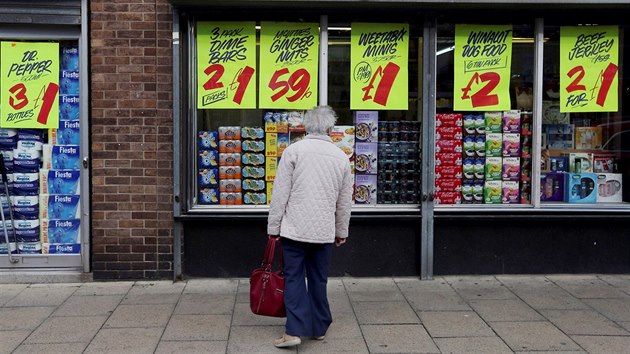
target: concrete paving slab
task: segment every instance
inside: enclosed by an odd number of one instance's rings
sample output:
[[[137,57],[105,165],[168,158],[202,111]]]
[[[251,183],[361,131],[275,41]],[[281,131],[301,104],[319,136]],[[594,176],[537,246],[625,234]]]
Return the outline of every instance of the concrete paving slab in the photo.
[[[516,297],[511,291],[494,277],[445,277],[446,281],[466,300],[481,299],[515,299]]]
[[[421,320],[428,332],[433,338],[442,337],[473,337],[494,336],[494,334],[488,325],[475,313],[471,311],[445,311],[441,312],[419,312]]]
[[[285,318],[278,318],[263,316],[256,315],[252,313],[250,307],[249,303],[238,303],[235,305],[232,323],[233,325],[242,326],[284,326],[285,322]]]
[[[565,333],[571,335],[622,335],[630,336],[630,333],[616,324],[595,311],[591,310],[547,310],[541,312],[545,317],[557,327]]]
[[[506,300],[472,300],[469,304],[486,322],[495,321],[539,321],[544,319],[541,315],[521,300],[511,299]]]
[[[84,349],[87,347],[88,343],[47,343],[45,344],[22,344],[11,354],[30,354],[34,353],[61,354],[78,354],[83,353]]]
[[[31,330],[33,330],[46,320],[55,309],[55,307],[18,307],[14,308],[0,308],[0,331]]]
[[[273,340],[280,337],[284,331],[284,326],[232,326],[228,343],[227,353],[296,353],[298,348],[276,348],[273,344]]]
[[[328,330],[326,334],[326,339],[345,339],[358,338],[362,339],[362,335],[360,327],[356,319],[353,315],[349,315],[339,314],[333,313],[333,321]]]
[[[628,353],[630,346],[630,337],[626,336],[572,336],[573,339],[585,349],[588,353],[595,354],[624,353]]]
[[[180,297],[180,293],[172,293],[174,294],[166,293],[161,294],[139,294],[133,295],[129,294],[125,295],[122,300],[121,304],[129,305],[138,304],[176,304]]]
[[[139,295],[162,294],[181,294],[186,285],[186,282],[159,281],[137,281],[132,287],[127,295]]]
[[[162,337],[163,340],[180,340],[178,341],[199,340],[207,341],[214,340],[223,340],[227,341],[230,330],[231,316],[223,315],[173,315],[169,321]]]
[[[239,284],[239,279],[191,279],[186,282],[186,285],[182,292],[185,294],[199,293],[206,294],[210,293],[215,294],[234,294],[236,291]]]
[[[22,341],[32,332],[27,330],[18,330],[14,331],[0,331],[0,354],[5,354],[12,353],[14,349],[18,347]]]
[[[234,309],[235,303],[235,294],[224,293],[183,293],[180,297],[174,312],[174,314],[216,314],[231,315]]]
[[[114,311],[121,301],[123,295],[84,296],[80,296],[72,295],[63,304],[56,309],[52,316],[93,316],[104,315],[109,316]]]
[[[5,307],[19,307],[42,306],[56,306],[60,305],[78,289],[80,285],[54,284],[39,284],[35,285],[32,285],[20,292],[18,296],[16,296],[4,304]]]
[[[453,290],[448,282],[442,277],[436,277],[431,280],[421,280],[416,277],[407,277],[403,278],[394,278],[394,281],[399,288],[403,293],[412,292],[429,292],[446,291],[451,292]]]
[[[102,354],[109,353],[113,354],[128,353],[140,354],[141,353],[153,353],[156,348],[163,330],[160,328],[111,328],[100,330],[88,346],[84,353],[93,353]]]
[[[548,287],[533,289],[514,289],[515,294],[533,308],[537,310],[552,309],[562,309],[571,310],[586,309],[590,308],[586,304],[563,289],[554,285]]]
[[[22,291],[28,287],[28,284],[0,284],[0,307],[2,306],[17,295]]]
[[[404,296],[416,312],[417,311],[470,311],[471,309],[467,302],[453,290],[449,291],[440,291],[442,290],[426,292],[410,292],[404,291]]]
[[[175,305],[162,304],[160,305],[119,305],[106,322],[103,328],[130,327],[139,327],[143,328],[154,327],[165,327],[174,309]]]
[[[193,353],[212,353],[210,354],[226,353],[227,347],[227,341],[167,341],[161,340],[158,345],[155,354],[170,354]]]
[[[439,353],[439,350],[423,326],[419,325],[365,325],[361,326],[370,353]]]
[[[599,278],[607,283],[629,295],[630,295],[630,275],[599,275],[598,278]]]
[[[627,294],[603,281],[595,276],[575,276],[569,277],[560,275],[556,276],[547,276],[552,281],[576,297],[582,299],[588,299],[603,298],[607,299],[612,298],[628,298],[628,294]]]
[[[319,340],[306,339],[302,341],[302,343],[298,348],[298,353],[306,353],[319,354],[324,353],[328,354],[345,353],[355,353],[360,354],[365,353],[369,353],[367,346],[362,338],[328,338],[328,336],[323,340],[319,341]]]
[[[398,301],[394,302],[386,301],[380,302],[357,302],[353,304],[354,310],[359,324],[416,324],[420,323],[418,316],[407,302]]]
[[[75,342],[88,343],[97,333],[107,319],[107,316],[86,316],[82,317],[51,317],[44,321],[24,342],[28,344],[57,343],[68,343]]]
[[[630,332],[630,322],[617,322],[618,325],[625,329],[625,330]]]
[[[404,300],[399,289],[393,279],[389,278],[368,278],[364,279],[352,278],[342,280],[351,301],[400,301]]]
[[[434,340],[442,353],[473,353],[496,354],[503,354],[514,353],[499,337],[469,337],[467,338],[437,338]]]
[[[133,281],[117,281],[115,282],[93,282],[81,284],[81,285],[73,295],[91,296],[110,295],[124,295],[128,293],[134,283]]]
[[[496,332],[507,344],[513,351],[541,351],[545,350],[550,351],[580,350],[580,347],[567,336],[549,322],[491,322],[490,325]]]
[[[611,320],[619,322],[623,322],[630,321],[630,298],[625,299],[587,299],[583,300],[586,304],[590,306],[604,316]]]
[[[541,287],[545,287],[553,284],[546,276],[542,275],[497,275],[495,278],[500,282],[506,286],[512,289],[536,289]]]
[[[579,354],[588,353],[582,350],[572,350],[570,351],[516,351],[513,353],[524,354]]]

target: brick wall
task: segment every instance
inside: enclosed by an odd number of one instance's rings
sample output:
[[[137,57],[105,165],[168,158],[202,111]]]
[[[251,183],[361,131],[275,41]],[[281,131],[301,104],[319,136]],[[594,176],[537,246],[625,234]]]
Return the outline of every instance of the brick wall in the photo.
[[[92,270],[95,279],[171,278],[173,274],[172,157],[172,53],[171,44],[172,12],[167,0],[91,0],[90,5],[91,140],[92,190],[91,200],[92,220]]]

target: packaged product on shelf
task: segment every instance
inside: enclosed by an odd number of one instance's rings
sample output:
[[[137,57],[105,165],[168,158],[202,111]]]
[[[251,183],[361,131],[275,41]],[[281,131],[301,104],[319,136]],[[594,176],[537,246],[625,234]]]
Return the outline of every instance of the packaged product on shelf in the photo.
[[[491,181],[498,181],[502,180],[503,164],[503,157],[487,157],[485,161],[485,179]]]
[[[463,176],[463,171],[462,166],[440,166],[436,165],[435,168],[435,178],[438,179],[442,178],[449,179],[461,179]]]
[[[463,160],[462,171],[464,180],[472,180],[474,179],[474,175],[475,159],[473,158],[467,158]]]
[[[445,126],[454,126],[463,127],[463,117],[461,113],[437,113],[436,116],[436,127]],[[474,121],[473,123],[473,130],[474,128]]]
[[[60,94],[59,97],[59,121],[78,121],[80,118],[80,99],[78,95]]]
[[[243,204],[243,200],[242,193],[232,193],[226,192],[228,193],[220,193],[220,204],[223,205],[241,205]]]
[[[499,133],[487,133],[486,136],[486,157],[502,157],[503,134]]]
[[[241,153],[242,151],[242,147],[241,140],[220,140],[219,143],[219,152],[222,153]]]
[[[533,133],[532,127],[533,121],[533,115],[529,112],[521,112],[521,129],[520,133],[523,135],[532,135]]]
[[[253,191],[257,192],[264,191],[266,187],[265,182],[264,180],[258,179],[243,179],[242,182],[242,189],[245,191]]]
[[[419,141],[420,137],[420,133],[416,131],[399,131],[398,137],[398,141],[405,142],[415,142]]]
[[[470,158],[474,157],[476,155],[475,152],[475,144],[477,135],[468,135],[463,138],[463,146],[464,156]],[[484,152],[485,150],[485,145],[484,147]]]
[[[13,171],[19,173],[29,173],[38,172],[41,165],[41,152],[37,150],[26,150],[14,149],[13,152]]]
[[[338,147],[351,159],[354,153],[355,139],[355,126],[334,126],[329,134],[333,143]]]
[[[376,204],[377,200],[377,176],[373,175],[355,175],[355,186],[354,199],[357,204]]]
[[[463,162],[462,157],[462,155],[457,153],[437,153],[435,159],[435,165],[438,166],[461,166]]]
[[[532,160],[528,158],[521,158],[521,176],[520,180],[523,181],[531,181],[532,171]]]
[[[15,237],[17,242],[40,242],[40,219],[26,220],[18,220],[14,220],[14,229]]]
[[[204,150],[217,149],[218,147],[218,132],[214,131],[198,131],[198,146],[200,150]]]
[[[472,204],[474,203],[473,194],[473,184],[475,184],[471,181],[465,181],[462,185],[461,189],[462,199],[461,203],[464,204]],[[437,188],[436,191],[437,193]]]
[[[503,204],[516,204],[520,203],[520,196],[519,181],[503,181],[502,184],[502,200],[501,198]]]
[[[569,157],[565,155],[560,155],[562,156],[550,156],[549,159],[549,167],[550,171],[557,172],[569,172]]]
[[[242,156],[242,164],[245,165],[252,165],[257,166],[264,165],[265,163],[265,156],[264,154],[256,153],[244,153]]]
[[[438,192],[452,191],[461,192],[463,184],[461,179],[439,179],[435,180],[435,191]]]
[[[602,145],[602,127],[575,127],[575,149],[600,149]]]
[[[218,134],[219,140],[240,140],[241,138],[241,127],[239,126],[225,126],[223,127],[219,127],[218,130]]]
[[[502,125],[502,133],[521,133],[521,112],[518,110],[511,110],[503,112]]]
[[[242,151],[247,152],[261,152],[265,151],[265,143],[264,141],[256,140],[242,140],[241,144],[242,148]],[[268,136],[271,133],[267,133]]]
[[[564,201],[564,185],[565,181],[564,177],[565,173],[550,172],[550,173],[541,174],[541,181],[540,200],[544,202],[555,201]]]
[[[226,192],[228,193],[232,193],[241,192],[242,190],[242,181],[239,179],[227,179],[223,180],[219,180],[219,192],[222,193]]]
[[[80,243],[81,238],[80,221],[79,219],[41,219],[41,239],[42,243],[67,244],[75,244]]]
[[[480,134],[475,136],[474,147],[475,156],[477,157],[481,157],[482,158],[486,156],[486,136],[482,134]]]
[[[19,140],[17,144],[17,150],[37,150],[41,151],[43,143],[39,141],[29,140]]]
[[[290,144],[293,144],[301,140],[305,137],[306,134],[305,131],[290,131],[289,134]]]
[[[565,189],[564,192],[565,202],[574,203],[595,203],[597,199],[597,175],[593,173],[564,173],[565,182],[564,185]]]
[[[266,112],[263,118],[264,122],[264,129],[266,133],[277,133],[278,129],[278,123],[275,117],[273,112]]]
[[[14,171],[13,166],[14,166],[13,161],[14,150],[12,149],[13,150],[4,151],[0,150],[0,152],[4,161],[5,169],[7,173],[11,173]],[[0,179],[1,181],[1,176]]]
[[[278,166],[278,158],[276,157],[268,157],[265,162],[264,176],[266,181],[270,182],[274,181],[276,173]],[[245,175],[245,170],[244,172],[244,177]],[[253,177],[253,172],[252,174],[252,179]]]
[[[473,171],[474,175],[474,179],[479,180],[485,180],[485,159],[483,158],[477,158],[474,160]]]
[[[17,134],[18,138],[17,139],[18,141],[22,140],[37,141],[43,143],[44,141],[44,136],[48,133],[44,130],[36,129],[18,129]]]
[[[288,133],[278,133],[277,142],[277,155],[280,157],[286,148],[289,146],[290,142],[290,134]]]
[[[73,71],[61,70],[59,93],[63,95],[79,95],[79,72]]]
[[[81,249],[81,245],[77,243],[75,244],[64,244],[42,243],[42,254],[76,254],[80,253]]]
[[[519,181],[521,177],[520,164],[520,158],[516,157],[503,157],[502,178],[503,181]]]
[[[199,203],[202,204],[218,204],[219,202],[219,189],[217,188],[209,188],[205,187],[207,188],[200,188],[199,193]]]
[[[615,168],[616,163],[615,159],[613,155],[608,153],[593,153],[593,172],[598,173],[612,173],[616,171],[616,166]]]
[[[437,140],[435,148],[435,153],[462,153],[463,149],[463,144],[461,140]],[[485,152],[485,142],[484,144],[484,154]],[[380,152],[380,147],[379,150]]]
[[[357,174],[376,174],[378,166],[378,145],[374,143],[356,143],[355,169]]]
[[[354,119],[356,129],[355,134],[357,142],[366,143],[374,143],[378,142],[378,111],[356,111],[355,114],[355,121]]]
[[[520,188],[520,203],[523,204],[531,204],[531,182],[529,181],[521,181]]]
[[[267,197],[265,193],[264,192],[262,193],[246,192],[243,197],[243,200],[244,204],[251,205],[262,205],[267,204]]]
[[[593,153],[569,153],[569,171],[575,173],[580,173],[593,172]]]
[[[40,173],[12,173],[13,178],[12,189],[10,189],[10,194],[11,192],[15,195],[38,195],[40,190]],[[42,189],[42,193],[46,193],[45,190]],[[7,178],[10,182],[10,178],[8,175]]]
[[[18,253],[17,248],[17,244],[12,241],[7,245],[4,240],[3,238],[1,243],[0,241],[0,255],[3,254],[7,254],[9,248],[11,249],[11,253],[13,254],[17,254]]]
[[[526,158],[531,158],[532,144],[532,137],[530,136],[525,135],[521,135],[521,157]]]
[[[242,174],[240,168],[238,173],[239,177],[233,177],[236,178],[240,178],[241,173],[244,179],[245,178],[259,179],[265,177],[265,168],[263,167],[249,166],[243,166],[242,169]],[[266,160],[270,160],[269,158]]]
[[[436,132],[435,139],[438,140],[461,140],[463,136],[463,132],[462,127],[438,127],[437,129],[436,127]]]
[[[286,122],[284,116],[281,117],[280,122],[278,133],[286,133],[291,130],[304,130],[303,122],[304,116],[303,112],[291,111],[286,115]]]
[[[265,152],[266,157],[267,156],[278,156],[278,133],[266,133],[265,140],[265,144],[267,148]]]
[[[542,125],[545,132],[546,140],[546,147],[549,149],[574,149],[574,125],[570,124],[551,124],[547,125]]]
[[[217,150],[201,150],[198,154],[198,163],[199,167],[215,167],[219,165],[219,154]]]
[[[17,129],[0,128],[0,150],[12,150],[16,148],[18,139],[17,133]]]
[[[520,134],[516,133],[507,133],[503,135],[502,152],[503,157],[521,157],[521,143]]]
[[[484,116],[485,120],[485,134],[494,133],[502,133],[503,119],[503,112],[485,112]]]
[[[50,128],[48,131],[48,143],[54,145],[58,144],[63,145],[80,145],[80,121],[63,121],[59,120],[59,128]]]
[[[39,242],[18,242],[17,245],[18,253],[21,254],[41,254],[42,250],[42,244]]]
[[[78,145],[56,145],[44,144],[42,150],[42,168],[47,169],[68,169],[79,170],[81,166],[81,158]]]
[[[11,202],[13,209],[13,214],[15,219],[30,220],[39,219],[39,196],[33,195],[35,196],[11,196]]]
[[[243,139],[253,139],[251,140],[264,139],[265,137],[265,133],[264,128],[260,127],[242,127],[241,131],[241,135],[240,138]]]
[[[484,185],[484,204],[502,204],[502,181],[486,181]]]
[[[80,219],[81,214],[80,205],[80,195],[59,195],[39,194],[39,219]]]
[[[435,204],[461,204],[462,200],[461,192],[436,192],[435,194],[435,198],[434,200]]]
[[[218,165],[221,166],[240,166],[241,164],[241,154],[239,153],[219,153],[215,151],[214,154],[219,156],[218,157]],[[212,167],[216,166],[215,164],[211,164]],[[211,153],[214,151],[210,151]]]
[[[483,114],[467,114],[463,116],[463,122],[464,132],[467,134],[485,134],[485,122]]]
[[[51,170],[41,169],[39,178],[40,186],[40,193],[57,194],[79,194],[80,188],[80,171],[76,170]],[[16,183],[17,181],[17,175],[16,177]]]
[[[199,169],[199,173],[198,171],[199,177],[198,182],[199,186],[208,187],[216,187],[218,183],[219,175],[218,169]]]
[[[267,200],[267,204],[270,204],[273,192],[273,182],[266,182],[266,188]]]
[[[241,175],[242,175],[240,166],[220,166],[218,170],[219,175],[219,179],[241,179]],[[245,168],[254,168],[249,166]],[[263,170],[263,176],[264,174],[264,168]],[[260,177],[256,177],[254,178],[258,178]]]
[[[63,47],[61,50],[62,55],[61,56],[60,66],[60,70],[75,71],[79,71],[79,54],[77,46],[70,46],[68,47]]]
[[[619,203],[623,202],[622,193],[622,174],[610,173],[602,173],[597,175],[597,203]]]

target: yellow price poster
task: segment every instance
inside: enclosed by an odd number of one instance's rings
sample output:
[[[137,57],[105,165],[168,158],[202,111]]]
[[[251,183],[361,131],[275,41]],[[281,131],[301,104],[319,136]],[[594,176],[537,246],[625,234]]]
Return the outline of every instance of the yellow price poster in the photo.
[[[278,109],[309,109],[317,105],[318,66],[319,60],[319,25],[315,23],[295,23],[261,22],[260,55],[259,108]]]
[[[350,103],[352,110],[408,110],[408,80],[409,24],[377,23],[352,23],[351,36],[351,79],[350,88],[351,92]]]
[[[480,25],[458,24],[455,28],[454,71],[454,111],[498,111],[511,109],[510,96],[509,92],[512,46],[512,25]]]
[[[1,89],[0,105],[1,109],[0,120],[0,128],[58,128],[59,124],[59,43],[11,42],[0,42],[0,66],[1,74],[0,85]]]
[[[617,26],[578,26],[574,27],[560,27],[560,112],[618,112],[618,74],[619,30]]]
[[[237,109],[256,108],[255,76],[256,68],[256,35],[254,22],[198,22],[197,27],[197,93],[199,109]]]

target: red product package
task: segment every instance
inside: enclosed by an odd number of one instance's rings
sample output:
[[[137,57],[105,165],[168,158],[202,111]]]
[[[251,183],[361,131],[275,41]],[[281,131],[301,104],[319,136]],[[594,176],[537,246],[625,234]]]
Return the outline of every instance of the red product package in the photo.
[[[462,166],[435,166],[435,179],[461,179],[463,174],[463,170]]]
[[[435,182],[435,191],[438,192],[461,192],[462,186],[462,180],[460,179],[436,179]]]
[[[452,126],[454,127],[437,127],[436,129],[435,140],[461,140],[463,136],[463,127]]]
[[[462,164],[462,154],[460,153],[436,153],[435,164],[437,166],[461,166]]]
[[[435,204],[461,204],[461,193],[459,192],[436,192],[435,195]]]
[[[463,127],[463,114],[459,113],[436,114],[436,127]]]
[[[463,145],[461,140],[438,140],[440,141],[436,141],[436,145],[435,150],[436,153],[462,153],[463,149]]]

